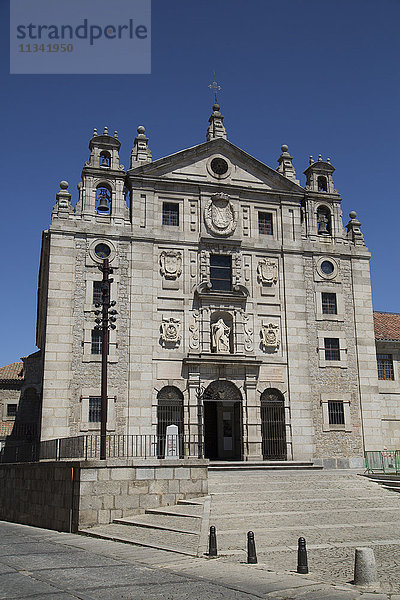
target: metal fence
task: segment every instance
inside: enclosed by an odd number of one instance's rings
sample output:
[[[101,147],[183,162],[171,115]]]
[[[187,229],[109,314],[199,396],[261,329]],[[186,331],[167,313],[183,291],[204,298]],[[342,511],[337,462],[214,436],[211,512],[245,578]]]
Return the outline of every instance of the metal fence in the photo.
[[[201,453],[202,446],[198,442],[198,436],[187,436],[181,435],[106,435],[106,458],[186,458],[191,457],[202,458]],[[21,443],[15,442],[4,446],[0,454],[0,462],[8,463],[15,462],[28,462],[42,460],[84,459],[100,459],[100,435],[85,435],[69,438],[62,438],[30,443],[25,442]]]
[[[395,450],[391,451],[386,450],[382,451],[366,451],[365,456],[366,470],[370,473],[399,474],[400,474],[400,450]]]

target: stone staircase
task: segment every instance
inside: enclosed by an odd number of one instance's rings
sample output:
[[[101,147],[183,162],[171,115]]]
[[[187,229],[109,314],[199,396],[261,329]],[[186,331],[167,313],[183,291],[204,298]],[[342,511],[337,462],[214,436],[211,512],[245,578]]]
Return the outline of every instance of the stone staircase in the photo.
[[[392,474],[364,474],[363,476],[380,485],[384,488],[390,490],[397,492],[400,492],[400,476]]]
[[[190,500],[180,500],[177,505],[154,509],[147,509],[144,514],[116,519],[110,524],[80,530],[81,534],[108,539],[175,552],[191,556],[197,556],[205,551],[207,532],[202,525],[207,524],[210,504],[209,496]]]

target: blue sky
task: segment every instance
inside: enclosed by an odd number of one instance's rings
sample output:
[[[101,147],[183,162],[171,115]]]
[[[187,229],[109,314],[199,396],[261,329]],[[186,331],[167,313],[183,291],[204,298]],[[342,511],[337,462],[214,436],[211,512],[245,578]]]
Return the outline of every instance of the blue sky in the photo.
[[[88,158],[88,143],[94,127],[119,131],[122,162],[127,166],[137,125],[144,124],[154,159],[203,142],[213,99],[208,86],[215,71],[222,89],[220,100],[230,141],[275,169],[282,143],[288,144],[302,185],[309,155],[329,157],[336,169],[333,179],[342,197],[345,224],[350,210],[356,210],[371,254],[374,309],[400,312],[397,257],[400,219],[397,144],[399,136],[399,111],[400,3],[396,0],[289,0],[281,2],[266,0],[168,0],[152,0],[152,73],[148,75],[9,75],[8,2],[0,1],[1,52],[0,84],[2,156],[0,170],[2,187],[1,238],[5,255],[2,262],[1,329],[0,365],[8,364],[35,350],[36,291],[42,229],[47,229],[60,180],[67,179],[76,202],[76,188],[84,161]]]

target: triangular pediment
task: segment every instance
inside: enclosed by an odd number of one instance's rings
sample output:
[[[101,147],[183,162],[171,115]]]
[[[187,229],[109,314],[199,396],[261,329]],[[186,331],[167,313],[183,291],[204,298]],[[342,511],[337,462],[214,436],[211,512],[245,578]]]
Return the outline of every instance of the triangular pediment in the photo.
[[[302,187],[253,157],[225,139],[219,138],[204,143],[132,169],[128,172],[130,176],[158,177],[182,182],[187,181],[199,183],[226,183],[230,185],[255,189],[299,193],[304,191]],[[229,172],[223,177],[216,177],[211,168],[211,161],[216,157],[225,158],[229,166]]]

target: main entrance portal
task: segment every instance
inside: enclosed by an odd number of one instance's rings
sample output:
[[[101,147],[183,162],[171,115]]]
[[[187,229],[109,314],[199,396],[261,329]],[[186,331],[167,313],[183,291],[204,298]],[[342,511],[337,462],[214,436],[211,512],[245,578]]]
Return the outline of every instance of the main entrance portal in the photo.
[[[242,456],[242,399],[240,391],[232,382],[219,380],[211,383],[205,391],[203,396],[204,404],[204,439],[205,457],[210,459],[231,460],[240,460]]]

